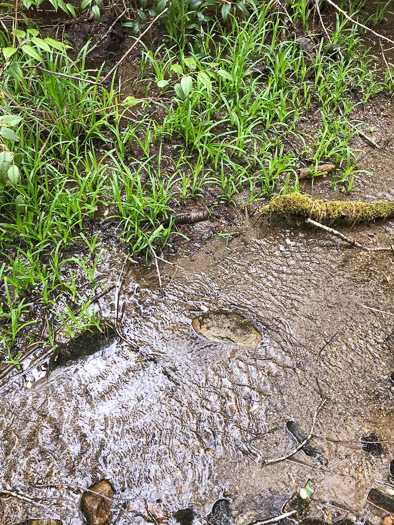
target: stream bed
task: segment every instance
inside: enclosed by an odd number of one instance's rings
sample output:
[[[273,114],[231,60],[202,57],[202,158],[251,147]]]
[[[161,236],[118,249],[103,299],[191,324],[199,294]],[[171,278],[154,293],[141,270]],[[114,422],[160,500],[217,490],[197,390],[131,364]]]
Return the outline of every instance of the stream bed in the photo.
[[[0,466],[2,486],[37,499],[38,505],[12,498],[0,499],[0,522],[12,525],[32,517],[59,518],[65,525],[83,525],[79,504],[82,490],[101,479],[109,479],[115,490],[112,522],[121,525],[150,521],[175,523],[183,517],[204,524],[214,502],[227,497],[234,525],[241,525],[280,514],[285,502],[311,478],[315,490],[309,516],[322,518],[328,508],[336,520],[352,512],[360,521],[382,512],[365,503],[369,489],[388,481],[388,466],[394,455],[394,431],[392,382],[394,335],[392,311],[392,254],[361,252],[316,230],[279,229],[266,231],[249,224],[231,241],[215,236],[190,257],[178,257],[160,265],[162,289],[155,269],[128,269],[119,294],[119,320],[126,341],[110,339],[97,353],[56,369],[40,380],[28,374],[2,388],[0,412]],[[325,461],[298,452],[288,460],[265,466],[263,461],[290,453],[298,445],[286,428],[287,421],[296,421],[307,436],[316,410],[322,399],[327,400],[318,417],[312,442]],[[214,341],[206,338],[192,327],[212,312],[215,323],[227,318],[240,320],[236,336],[231,338],[227,324],[223,338],[216,328]],[[382,244],[394,235],[393,222],[358,230],[358,240]],[[100,271],[107,274],[109,282],[118,283],[123,261],[116,259],[116,246],[109,246],[101,261]],[[360,447],[361,438],[372,433],[385,442],[381,456],[371,456]],[[99,302],[102,319],[114,319],[117,293],[114,289]],[[243,330],[251,332],[243,345]]]

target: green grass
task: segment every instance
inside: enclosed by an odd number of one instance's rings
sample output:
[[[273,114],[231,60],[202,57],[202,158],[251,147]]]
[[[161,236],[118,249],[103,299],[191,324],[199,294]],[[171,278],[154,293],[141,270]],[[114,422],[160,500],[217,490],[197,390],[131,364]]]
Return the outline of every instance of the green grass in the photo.
[[[173,224],[163,225],[164,220],[193,199],[203,199],[207,187],[214,187],[218,200],[234,205],[245,204],[297,189],[296,167],[330,161],[339,166],[332,185],[343,184],[350,189],[357,169],[357,154],[350,145],[358,124],[351,121],[351,111],[382,89],[394,90],[389,75],[381,85],[376,82],[374,59],[363,51],[358,31],[338,15],[330,41],[315,38],[314,57],[301,49],[293,34],[283,41],[283,21],[270,3],[259,5],[252,2],[215,11],[214,2],[184,2],[180,10],[174,1],[165,20],[169,45],[144,50],[139,81],[146,88],[146,100],[125,99],[114,83],[106,89],[100,84],[101,71],[86,69],[87,46],[72,60],[64,50],[35,48],[41,59],[20,50],[1,64],[0,114],[22,117],[15,131],[20,141],[1,139],[1,145],[13,154],[21,177],[0,190],[0,241],[2,252],[0,263],[0,342],[4,361],[17,363],[25,348],[43,338],[51,346],[100,321],[93,297],[107,285],[99,271],[104,247],[100,225],[105,218],[117,224],[110,232],[132,257],[144,256],[147,261],[154,251],[172,242]],[[311,14],[300,1],[289,8],[289,16],[308,34]],[[12,29],[0,32],[1,47],[12,47]],[[19,35],[19,45],[24,45],[28,36]],[[341,46],[334,54],[330,51],[333,44]],[[157,4],[152,16],[165,7]],[[363,6],[353,4],[352,13]],[[308,123],[314,122],[314,132],[310,131]]]

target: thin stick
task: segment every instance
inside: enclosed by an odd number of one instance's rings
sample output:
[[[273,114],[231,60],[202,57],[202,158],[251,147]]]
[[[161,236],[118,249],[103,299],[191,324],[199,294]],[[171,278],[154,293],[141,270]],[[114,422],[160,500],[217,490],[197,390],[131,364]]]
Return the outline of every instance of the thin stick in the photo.
[[[33,68],[39,69],[41,71],[58,76],[64,77],[70,79],[79,81],[99,86],[104,88],[103,84],[100,82],[95,82],[91,80],[79,77],[58,72],[49,70],[37,65],[33,66],[23,66],[22,69],[26,69]]]
[[[159,281],[159,285],[161,289],[162,288],[162,284],[160,270],[158,264],[157,256],[154,250],[151,247],[151,253],[153,254],[155,262],[157,272]]]
[[[363,138],[366,142],[376,149],[380,149],[379,145],[372,139],[369,137],[358,128],[350,122],[348,121],[349,126],[356,130],[358,135]],[[341,115],[343,116],[343,112],[341,108],[338,108]]]
[[[306,219],[306,223],[322,229],[327,232],[331,234],[340,238],[351,245],[365,251],[372,252],[389,252],[393,251],[393,248],[368,248],[363,246],[355,240],[348,237],[343,234],[337,230],[324,225],[309,218]]]
[[[315,0],[315,6],[316,10],[317,10],[321,25],[328,39],[329,41],[330,39],[330,37],[324,24],[319,6],[319,0]]]
[[[0,495],[4,494],[5,495],[11,497],[16,498],[20,500],[40,507],[47,508],[47,505],[46,505],[36,502],[31,498],[21,494],[15,492],[0,488]]]
[[[309,442],[313,435],[314,430],[316,423],[317,417],[320,411],[323,407],[326,402],[326,399],[323,399],[315,411],[310,432],[303,442],[298,445],[293,451],[286,455],[278,458],[269,459],[263,463],[263,467],[270,464],[274,464],[279,462],[284,461],[296,454],[300,450]]]
[[[93,45],[86,54],[86,56],[90,54],[108,35],[112,30],[115,25],[124,15],[127,12],[128,8],[125,8],[123,12],[119,15],[111,25],[105,34],[98,40],[94,46]]]
[[[389,315],[394,316],[394,314],[390,312],[379,310],[381,309],[378,309],[361,304],[361,306],[367,309],[384,314],[388,314]]]
[[[298,511],[294,510],[289,512],[288,512],[276,517],[268,519],[269,520],[260,520],[254,521],[247,525],[268,525],[274,523],[275,523],[293,515]]]
[[[122,285],[123,281],[123,275],[124,269],[128,261],[129,257],[129,254],[126,258],[122,267],[118,282],[116,287],[115,302],[115,327],[118,328],[118,317],[119,301],[119,297],[120,289]]]
[[[326,1],[344,16],[348,20],[352,23],[370,32],[380,39],[390,42],[392,44],[394,44],[394,41],[376,32],[370,28],[364,25],[350,17],[350,16],[331,0],[326,0]]]
[[[380,45],[383,59],[387,68],[391,82],[394,83],[394,82],[393,78],[391,74],[391,70],[389,64],[387,62],[384,52],[383,47],[381,42],[380,41]]]
[[[132,50],[153,25],[162,15],[168,11],[168,8],[165,8],[160,14],[156,16],[143,33],[137,38],[133,44],[129,49],[121,58],[117,63],[104,78],[101,82],[105,82],[112,74],[124,60],[131,52]]]

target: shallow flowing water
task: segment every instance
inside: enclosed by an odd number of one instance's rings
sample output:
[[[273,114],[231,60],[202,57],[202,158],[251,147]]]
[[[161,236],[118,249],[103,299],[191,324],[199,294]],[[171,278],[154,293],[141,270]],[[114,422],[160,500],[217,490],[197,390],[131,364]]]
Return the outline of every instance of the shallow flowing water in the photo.
[[[392,298],[393,255],[362,253],[315,231],[266,231],[249,227],[226,247],[226,239],[213,238],[192,258],[179,258],[161,266],[162,290],[155,270],[129,270],[120,291],[119,306],[123,334],[133,345],[116,340],[93,355],[57,369],[27,389],[28,375],[2,390],[0,463],[2,486],[36,498],[44,508],[15,499],[0,499],[1,523],[12,524],[30,517],[59,517],[66,525],[82,525],[83,519],[79,509],[80,493],[93,482],[106,477],[115,487],[114,524],[143,523],[147,504],[157,519],[166,515],[174,524],[173,511],[193,506],[197,522],[203,520],[216,500],[226,494],[237,525],[279,514],[285,501],[310,478],[316,489],[310,515],[321,516],[326,506],[336,518],[352,510],[359,519],[380,511],[366,506],[366,492],[380,480],[387,481],[388,465],[394,454],[394,445],[388,443],[382,457],[373,457],[360,449],[360,437],[373,431],[381,439],[391,441],[394,434],[393,397],[390,387],[394,339],[392,313]],[[247,347],[228,338],[211,342],[195,332],[192,320],[211,311],[232,312],[247,320],[262,336],[257,348]],[[290,461],[264,466],[264,460],[288,453],[298,445],[286,430],[286,421],[296,420],[306,435],[310,432],[313,415],[322,398],[327,400],[318,418],[313,443],[328,462],[326,466],[299,451]],[[113,266],[117,251],[106,253],[100,271],[107,273],[109,282],[118,282],[122,260]],[[100,300],[101,316],[114,320],[115,293]],[[394,224],[369,228],[377,239],[393,237]]]

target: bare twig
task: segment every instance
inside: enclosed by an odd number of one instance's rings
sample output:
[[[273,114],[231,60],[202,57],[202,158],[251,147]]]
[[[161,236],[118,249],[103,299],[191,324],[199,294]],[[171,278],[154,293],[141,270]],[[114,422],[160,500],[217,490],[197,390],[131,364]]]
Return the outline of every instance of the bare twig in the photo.
[[[142,34],[137,38],[133,44],[129,49],[109,72],[104,78],[102,82],[105,82],[119,66],[131,52],[132,50],[153,25],[160,17],[168,11],[168,8],[165,8],[161,13],[157,15]]]
[[[352,123],[348,121],[348,123],[352,128],[356,130],[357,134],[362,138],[369,144],[376,149],[380,149],[379,145],[371,138],[369,137],[356,126],[352,124]],[[343,112],[341,108],[338,108],[341,115],[343,116]]]
[[[368,31],[373,34],[380,39],[384,40],[391,43],[392,44],[394,44],[394,41],[376,32],[370,28],[353,19],[343,10],[331,0],[326,0],[326,1],[344,16],[348,20],[352,23]]]
[[[369,310],[374,311],[380,313],[389,315],[394,316],[394,313],[389,312],[378,309],[361,304],[361,306]]]
[[[391,69],[386,59],[382,44],[380,41],[380,45],[383,59],[387,68],[391,82],[394,83],[394,81],[391,73]]]
[[[151,253],[153,254],[155,262],[155,264],[158,276],[159,284],[160,288],[162,288],[162,284],[160,270],[158,264],[158,259],[156,254],[152,247],[151,249]]]
[[[118,318],[119,300],[120,290],[124,279],[123,277],[124,269],[129,259],[129,255],[128,255],[125,260],[120,273],[118,282],[116,286],[115,303],[115,326],[117,330],[118,328]]]
[[[297,512],[297,510],[293,510],[293,511],[288,512],[270,519],[264,520],[260,520],[254,521],[247,525],[268,525],[280,521],[293,515]]]
[[[29,497],[19,493],[12,491],[0,488],[0,495],[4,495],[8,497],[12,497],[36,506],[47,508],[47,505],[42,504],[37,502],[33,499]]]
[[[95,82],[91,80],[59,72],[55,71],[52,71],[37,65],[33,65],[35,66],[22,66],[22,69],[29,69],[33,68],[38,69],[41,71],[58,76],[70,79],[83,82],[90,84],[95,85],[102,87],[104,87],[102,83]]]
[[[313,435],[314,430],[316,423],[317,417],[320,411],[323,407],[326,402],[326,399],[323,399],[315,411],[313,418],[311,429],[308,435],[293,451],[286,455],[278,458],[274,458],[267,460],[263,463],[263,467],[270,464],[274,464],[279,462],[284,461],[296,454],[300,450],[309,442]]]
[[[111,25],[105,34],[97,41],[95,45],[90,48],[86,54],[86,56],[90,54],[108,35],[112,30],[116,23],[124,16],[128,9],[129,8],[125,8],[123,11],[115,20]]]
[[[324,24],[319,6],[319,0],[315,0],[315,7],[319,17],[321,25],[325,34],[326,34],[328,40],[330,40],[330,37]]]
[[[305,220],[307,224],[310,224],[323,230],[335,236],[340,238],[351,245],[365,251],[372,252],[389,252],[393,251],[393,247],[387,248],[368,248],[363,246],[355,240],[348,237],[337,230],[324,225],[309,218]]]

